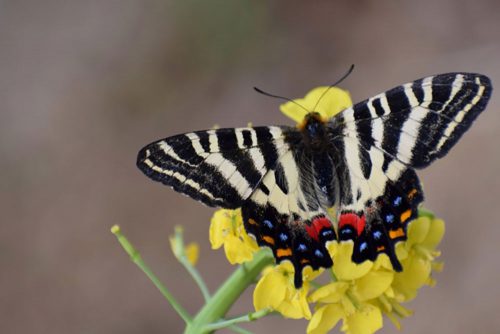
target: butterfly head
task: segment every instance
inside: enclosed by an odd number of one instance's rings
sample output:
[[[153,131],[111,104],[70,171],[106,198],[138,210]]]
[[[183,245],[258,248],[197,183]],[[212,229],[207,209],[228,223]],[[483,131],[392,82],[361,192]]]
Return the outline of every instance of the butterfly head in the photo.
[[[314,150],[320,150],[326,146],[327,133],[325,125],[326,121],[319,112],[309,112],[304,118],[304,120],[298,126],[302,133],[304,139],[304,143]]]

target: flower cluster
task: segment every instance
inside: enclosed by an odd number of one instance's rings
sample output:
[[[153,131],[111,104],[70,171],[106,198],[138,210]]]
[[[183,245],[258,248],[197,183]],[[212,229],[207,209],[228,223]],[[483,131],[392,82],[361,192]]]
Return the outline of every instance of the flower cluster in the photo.
[[[366,261],[360,265],[352,262],[353,242],[329,243],[327,247],[335,265],[329,270],[314,271],[306,266],[303,273],[304,282],[302,288],[296,289],[293,282],[294,269],[291,263],[285,261],[280,264],[265,269],[254,291],[254,306],[256,310],[272,309],[285,317],[294,319],[303,318],[310,320],[306,332],[312,334],[326,333],[340,322],[342,332],[356,334],[374,333],[383,326],[383,314],[400,329],[399,318],[410,316],[411,312],[400,304],[414,299],[421,286],[436,284],[432,277],[432,272],[441,270],[442,264],[434,261],[440,254],[436,249],[444,233],[444,222],[427,212],[421,211],[419,217],[409,224],[408,239],[397,244],[396,253],[403,267],[403,272],[395,272],[387,256],[382,254],[375,262]],[[229,262],[233,264],[251,260],[258,248],[254,240],[247,235],[243,227],[240,210],[217,210],[212,220],[210,231],[210,240],[214,249],[223,245]],[[317,110],[325,120],[352,105],[349,93],[335,87],[320,87],[313,90],[303,99],[298,99],[281,106],[281,111],[299,123],[303,120],[307,110]],[[313,281],[324,272],[330,272],[330,282],[322,285]]]
[[[407,241],[398,244],[396,250],[403,267],[403,272],[395,272],[387,256],[382,255],[374,262],[367,261],[361,264],[356,264],[351,261],[353,243],[347,242],[329,243],[327,247],[335,265],[330,271],[331,282],[320,286],[313,281],[325,271],[314,271],[306,266],[303,273],[304,284],[299,290],[294,287],[294,269],[291,263],[286,261],[280,264],[265,269],[254,290],[254,306],[257,311],[269,308],[280,313],[285,317],[295,319],[304,318],[310,320],[306,332],[312,334],[326,333],[342,320],[341,330],[347,333],[373,333],[382,327],[384,314],[399,328],[399,318],[410,316],[411,312],[400,304],[413,299],[422,286],[436,284],[432,277],[432,272],[441,270],[442,264],[434,260],[441,254],[436,249],[444,233],[444,222],[427,213],[421,213],[420,217],[409,224]],[[217,244],[217,248],[224,244],[229,261],[251,259],[251,254],[258,249],[243,229],[238,229],[236,224],[236,229],[230,229],[225,232],[226,238]],[[211,232],[214,224],[228,226],[229,221],[234,222],[240,221],[239,212],[230,210],[218,210],[212,220]],[[312,315],[310,305],[315,305]],[[236,250],[228,253],[227,248]]]

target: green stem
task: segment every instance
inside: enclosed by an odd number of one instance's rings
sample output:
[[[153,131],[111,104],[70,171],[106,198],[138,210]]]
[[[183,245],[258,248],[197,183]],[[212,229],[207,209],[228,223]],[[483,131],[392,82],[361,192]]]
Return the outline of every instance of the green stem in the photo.
[[[184,334],[207,334],[213,332],[213,329],[206,328],[208,324],[211,324],[223,318],[230,308],[248,286],[251,285],[259,274],[265,267],[273,262],[273,258],[271,254],[265,250],[255,253],[253,260],[243,264],[236,270],[232,274],[219,288],[216,292],[202,308],[191,322],[186,327]]]
[[[210,294],[206,285],[196,268],[192,266],[190,262],[188,261],[186,257],[183,257],[179,259],[181,263],[189,273],[198,286],[204,298],[205,302],[207,302],[210,298]]]
[[[268,309],[265,309],[258,311],[234,318],[220,321],[206,325],[205,328],[206,331],[212,331],[218,329],[224,328],[229,326],[244,322],[250,322],[256,320],[265,316],[272,312],[272,311]]]
[[[176,227],[175,232],[176,246],[174,250],[175,255],[179,261],[185,268],[191,276],[198,286],[204,298],[206,303],[210,298],[210,294],[208,289],[204,281],[201,276],[197,270],[189,261],[186,256],[184,246],[183,231],[181,227]]]
[[[253,333],[247,330],[242,328],[235,325],[231,325],[227,327],[235,333],[244,334],[253,334]]]
[[[122,234],[120,229],[118,225],[116,225],[111,228],[111,232],[116,236],[120,244],[130,257],[133,262],[143,271],[156,287],[168,301],[183,320],[189,326],[192,320],[190,315],[188,313],[180,304],[171,293],[161,282],[151,270],[145,263],[142,258],[140,254],[124,235]]]

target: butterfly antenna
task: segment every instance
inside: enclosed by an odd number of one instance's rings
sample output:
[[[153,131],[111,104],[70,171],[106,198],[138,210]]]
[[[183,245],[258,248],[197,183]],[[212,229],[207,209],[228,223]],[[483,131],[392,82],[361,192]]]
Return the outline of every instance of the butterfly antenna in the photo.
[[[281,96],[271,94],[264,91],[256,87],[253,87],[255,91],[266,96],[281,99],[290,102],[291,102],[300,107],[304,110],[309,113],[311,111],[307,109],[306,108],[295,101],[289,98]]]
[[[335,83],[328,86],[319,98],[316,104],[313,109],[314,112],[322,99],[331,88],[334,87],[340,83],[349,76],[352,72],[354,68],[354,64],[352,64],[347,72],[338,80]]]

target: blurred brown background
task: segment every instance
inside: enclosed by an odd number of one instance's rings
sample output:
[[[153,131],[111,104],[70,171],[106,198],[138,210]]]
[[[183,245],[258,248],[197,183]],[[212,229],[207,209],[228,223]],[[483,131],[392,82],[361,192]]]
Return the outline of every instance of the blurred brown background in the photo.
[[[199,268],[212,290],[233,270],[221,251],[211,251],[208,240],[210,209],[148,180],[135,167],[136,152],[147,142],[181,132],[219,126],[240,126],[248,124],[292,124],[278,110],[279,101],[260,96],[251,89],[255,85],[274,93],[298,98],[314,86],[335,82],[354,62],[356,70],[341,86],[350,90],[355,101],[426,75],[451,71],[484,72],[496,83],[500,82],[500,2],[496,1],[365,1],[119,1],[0,1],[0,119],[1,213],[0,236],[0,333],[178,333],[183,330],[181,320],[140,271],[129,260],[108,229],[119,223],[150,265],[192,313],[203,302],[193,282],[171,255],[167,240],[175,224],[185,225],[187,239],[200,243],[202,253]],[[500,329],[500,281],[498,201],[500,197],[500,115],[498,93],[494,91],[489,107],[448,157],[420,174],[426,188],[427,205],[446,220],[448,229],[441,247],[446,267],[435,288],[424,288],[417,299],[409,305],[416,315],[403,321],[404,333],[498,333]],[[271,317],[246,326],[258,333],[304,333],[306,322]],[[232,315],[252,309],[250,290],[232,311]],[[387,320],[383,333],[397,333]]]

